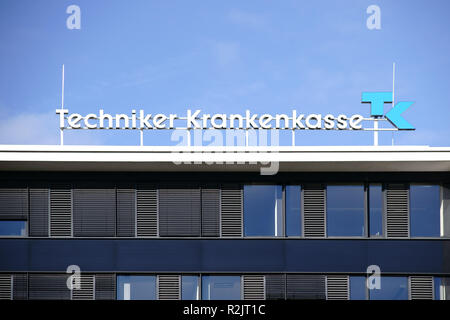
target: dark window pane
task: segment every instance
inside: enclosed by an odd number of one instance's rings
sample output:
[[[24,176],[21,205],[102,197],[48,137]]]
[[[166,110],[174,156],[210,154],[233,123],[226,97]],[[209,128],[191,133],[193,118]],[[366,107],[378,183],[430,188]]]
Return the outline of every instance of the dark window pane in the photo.
[[[301,186],[286,186],[285,190],[286,198],[286,236],[300,236],[301,234]]]
[[[7,220],[9,221],[0,221],[0,236],[26,236],[26,221],[13,221]]]
[[[411,185],[410,190],[410,211],[411,237],[440,237],[440,190],[438,185]]]
[[[199,276],[184,276],[183,274],[182,279],[182,300],[199,300]]]
[[[244,236],[282,236],[282,221],[281,217],[282,207],[282,190],[281,186],[267,185],[257,185],[253,186],[244,186]]]
[[[362,186],[327,186],[327,236],[364,236],[364,187]]]
[[[366,277],[364,276],[350,276],[350,300],[366,300],[367,298],[366,291],[367,293],[366,284]]]
[[[408,300],[408,282],[407,277],[402,277],[386,276],[381,278],[381,289],[373,289],[369,290],[370,300]]]
[[[117,300],[156,300],[156,276],[117,276]]]
[[[240,276],[202,276],[202,300],[241,300],[241,293]]]
[[[383,236],[383,208],[382,193],[382,189],[381,185],[369,185],[369,222],[370,236]]]

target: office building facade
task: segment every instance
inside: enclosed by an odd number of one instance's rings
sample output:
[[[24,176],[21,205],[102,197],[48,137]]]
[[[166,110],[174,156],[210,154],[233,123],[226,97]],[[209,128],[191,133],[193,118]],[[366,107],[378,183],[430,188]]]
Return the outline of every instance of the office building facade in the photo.
[[[356,299],[427,299],[444,300],[450,297],[450,148],[412,147],[260,147],[213,148],[33,146],[0,146],[0,298],[4,299],[191,300]],[[261,174],[261,167],[271,166],[277,170],[276,174]]]

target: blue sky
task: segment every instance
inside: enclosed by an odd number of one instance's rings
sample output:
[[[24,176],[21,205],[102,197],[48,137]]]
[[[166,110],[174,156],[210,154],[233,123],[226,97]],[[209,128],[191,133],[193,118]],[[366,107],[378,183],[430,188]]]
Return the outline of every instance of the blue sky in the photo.
[[[0,143],[23,144],[59,144],[58,118],[54,111],[61,103],[61,64],[66,64],[66,104],[70,112],[91,113],[101,108],[110,113],[130,113],[134,107],[154,114],[159,112],[184,114],[187,108],[199,108],[206,113],[244,113],[247,108],[256,113],[290,113],[293,108],[302,113],[369,114],[369,106],[360,103],[362,91],[390,91],[392,87],[392,62],[397,62],[395,101],[415,101],[414,105],[402,115],[417,128],[414,132],[395,132],[395,144],[412,145],[448,146],[450,133],[449,118],[450,42],[449,1],[374,0],[316,1],[148,1],[48,1],[1,0],[0,5]],[[373,140],[370,132],[302,131],[296,134],[297,145],[371,145]],[[65,144],[138,145],[139,133],[135,131],[67,131]],[[81,8],[81,30],[70,30],[66,28],[67,8],[72,3]],[[377,4],[381,10],[381,30],[370,30],[366,28],[367,6]],[[145,145],[172,144],[169,132],[145,132]],[[391,133],[380,134],[380,145],[391,144]],[[290,138],[282,133],[282,144]]]

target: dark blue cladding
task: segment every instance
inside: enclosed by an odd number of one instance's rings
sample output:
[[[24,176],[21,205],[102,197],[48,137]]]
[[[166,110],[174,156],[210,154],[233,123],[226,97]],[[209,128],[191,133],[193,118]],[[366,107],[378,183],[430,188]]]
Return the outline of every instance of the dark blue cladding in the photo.
[[[450,240],[418,240],[412,239],[400,240],[345,239],[122,239],[16,239],[0,239],[0,272],[13,272],[64,271],[71,264],[79,265],[84,272],[244,272],[341,272],[346,273],[366,271],[367,266],[375,264],[380,266],[383,273],[415,273],[450,274]]]

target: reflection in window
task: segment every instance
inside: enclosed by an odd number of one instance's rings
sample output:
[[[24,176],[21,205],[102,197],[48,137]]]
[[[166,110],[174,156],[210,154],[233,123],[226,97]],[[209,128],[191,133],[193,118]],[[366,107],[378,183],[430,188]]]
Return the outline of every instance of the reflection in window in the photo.
[[[274,185],[252,185],[250,186],[244,186],[244,236],[282,236],[282,187]]]
[[[202,300],[241,300],[241,287],[240,276],[202,276]]]
[[[440,190],[438,185],[410,185],[410,213],[411,237],[440,237]]]
[[[434,285],[434,300],[441,300],[441,290],[442,278],[440,277],[433,277]]]
[[[301,200],[301,186],[293,186],[289,185],[285,187],[286,201],[286,236],[300,236],[301,234]]]
[[[366,277],[364,276],[350,276],[349,281],[350,279],[350,300],[366,300],[367,298],[367,294]]]
[[[370,236],[372,237],[383,236],[383,206],[382,193],[382,189],[381,185],[372,185],[372,183],[369,187],[369,224]]]
[[[182,286],[181,291],[182,295],[181,296],[182,300],[199,300],[199,276],[182,275]]]
[[[340,186],[327,186],[327,232],[328,236],[364,236],[364,188],[361,184],[357,186],[344,185]]]
[[[1,220],[0,223],[0,236],[26,236],[26,221],[19,221],[5,220]]]
[[[129,276],[121,275],[117,277],[117,300],[156,300],[156,276]]]
[[[386,276],[381,276],[381,289],[373,289],[369,290],[369,294],[370,300],[408,300],[408,277]]]

